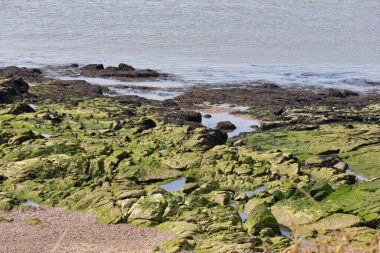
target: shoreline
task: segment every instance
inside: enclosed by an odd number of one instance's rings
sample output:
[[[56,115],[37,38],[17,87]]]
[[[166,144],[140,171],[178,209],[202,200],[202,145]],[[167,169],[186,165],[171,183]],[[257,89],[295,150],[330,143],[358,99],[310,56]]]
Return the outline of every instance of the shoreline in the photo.
[[[376,192],[379,188],[378,147],[380,140],[380,94],[361,94],[348,90],[287,88],[264,82],[259,85],[229,86],[191,86],[176,98],[160,101],[147,99],[136,96],[105,96],[107,88],[79,80],[55,80],[45,77],[42,70],[12,67],[0,70],[0,190],[0,209],[17,211],[23,201],[32,199],[39,203],[75,210],[86,210],[93,213],[106,224],[124,223],[161,229],[175,235],[174,239],[154,229],[165,242],[159,249],[169,251],[182,250],[212,252],[250,252],[263,249],[267,244],[275,253],[296,243],[298,237],[318,243],[321,238],[330,238],[333,243],[340,244],[332,232],[348,233],[356,239],[342,246],[371,248],[380,224]],[[136,70],[125,63],[113,68],[93,64],[78,69],[85,75],[96,77],[117,77],[145,80],[159,78],[162,74],[152,70]],[[260,120],[256,129],[232,137],[226,129],[213,126],[226,120],[227,115]],[[162,185],[181,178],[181,185],[175,190],[164,190]],[[280,235],[280,227],[288,227],[292,237]],[[202,112],[205,108],[214,122],[208,123]],[[374,180],[360,181],[352,171],[369,178]],[[57,209],[45,207],[47,211],[62,212]],[[247,216],[244,222],[239,215],[244,212]],[[149,236],[145,229],[141,234]],[[11,226],[10,222],[0,226]]]

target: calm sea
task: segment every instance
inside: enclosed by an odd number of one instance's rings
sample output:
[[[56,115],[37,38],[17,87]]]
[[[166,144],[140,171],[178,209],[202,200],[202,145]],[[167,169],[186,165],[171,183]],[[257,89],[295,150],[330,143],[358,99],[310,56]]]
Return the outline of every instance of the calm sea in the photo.
[[[114,64],[124,62],[141,67],[148,67],[175,74],[185,82],[209,83],[250,81],[263,79],[280,83],[304,85],[311,84],[367,87],[367,81],[380,81],[380,0],[193,0],[189,1],[167,0],[93,0],[89,1],[79,0],[64,1],[56,0],[0,0],[0,65],[34,65],[80,63],[96,63]]]

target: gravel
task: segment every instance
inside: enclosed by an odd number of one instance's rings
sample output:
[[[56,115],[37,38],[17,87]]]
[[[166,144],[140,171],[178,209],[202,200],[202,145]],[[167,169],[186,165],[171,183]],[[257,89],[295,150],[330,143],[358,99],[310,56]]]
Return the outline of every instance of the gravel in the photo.
[[[8,212],[0,211],[0,217],[11,218],[12,222],[0,221],[0,252],[5,252],[9,253],[16,252],[34,253],[49,252],[53,253],[74,252],[84,252],[89,253],[106,252],[113,253],[152,252],[152,247],[162,245],[162,242],[173,238],[173,235],[153,228],[146,228],[138,227],[128,224],[121,224],[107,225],[97,221],[95,215],[86,212],[78,211],[70,211],[57,208],[43,206],[36,209],[26,210],[15,210]],[[25,219],[38,218],[42,222],[36,225],[29,225],[25,224]]]

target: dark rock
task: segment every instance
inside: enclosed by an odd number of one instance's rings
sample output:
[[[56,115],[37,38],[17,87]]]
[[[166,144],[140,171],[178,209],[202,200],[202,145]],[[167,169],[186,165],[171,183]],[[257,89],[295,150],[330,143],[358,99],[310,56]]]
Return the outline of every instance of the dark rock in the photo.
[[[29,86],[23,79],[19,78],[17,79],[12,79],[3,83],[0,84],[0,103],[11,103],[18,99],[22,98],[22,97],[28,93]]]
[[[81,98],[84,97],[96,98],[97,97],[103,97],[103,87],[99,85],[92,85],[83,80],[56,80],[52,82],[44,85],[44,93],[38,93],[39,97],[43,99],[52,99],[62,101],[66,101],[73,97]]]
[[[164,100],[162,103],[163,106],[166,107],[178,107],[178,103],[173,100],[169,99],[170,100]]]
[[[270,89],[277,89],[281,87],[279,86],[278,85],[274,83],[271,83],[267,82],[269,83],[264,83],[257,86],[257,87],[261,88]]]
[[[225,144],[228,138],[228,135],[224,132],[218,129],[214,129],[216,130],[210,130],[202,135],[202,144],[208,149],[210,149],[214,147],[214,146],[221,145]]]
[[[31,113],[36,111],[26,103],[18,103],[14,105],[13,105],[9,112],[8,112],[9,114],[18,115],[25,113]]]
[[[212,115],[208,114],[203,115],[204,118],[208,118],[207,119],[212,117]]]
[[[338,97],[343,98],[345,97],[342,92],[336,89],[328,89],[327,92],[328,90],[328,94],[326,94],[330,97]]]
[[[34,68],[27,68],[23,67],[21,68],[14,66],[10,66],[0,69],[0,77],[7,78],[21,78],[32,81],[37,80],[42,80],[43,76],[42,72],[40,69]]]
[[[118,70],[128,71],[135,70],[135,68],[129,65],[122,63],[120,63],[118,67]]]
[[[70,67],[77,68],[79,67],[79,64],[74,63],[70,65]]]
[[[236,129],[236,127],[232,122],[228,121],[220,121],[222,122],[218,122],[216,128],[221,130],[224,131],[232,131]]]
[[[87,65],[81,68],[83,70],[102,70],[104,69],[104,65],[102,64],[91,64]]]
[[[139,125],[139,126],[138,130],[134,133],[141,133],[143,131],[156,127],[156,123],[151,119],[143,119]]]
[[[356,92],[349,90],[344,90],[343,93],[344,98],[345,97],[354,96],[358,96],[360,95]]]
[[[201,123],[202,121],[202,117],[201,113],[192,111],[182,111],[178,113],[178,117],[182,120],[188,121]]]
[[[81,69],[81,74],[85,76],[109,78],[110,77],[121,79],[121,80],[126,79],[152,78],[160,77],[160,74],[156,71],[149,69],[136,70],[132,66],[122,63],[117,67],[111,66],[104,68],[103,64],[92,64],[85,66]]]
[[[167,124],[183,125],[187,125],[191,126],[195,128],[201,126],[202,116],[199,112],[189,111],[177,111],[179,112],[170,113],[166,114],[164,118],[164,123]]]

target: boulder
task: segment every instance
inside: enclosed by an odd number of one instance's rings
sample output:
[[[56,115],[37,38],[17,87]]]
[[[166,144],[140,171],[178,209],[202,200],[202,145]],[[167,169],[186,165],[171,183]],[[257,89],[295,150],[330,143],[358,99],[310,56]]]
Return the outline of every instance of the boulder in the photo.
[[[217,127],[216,128],[221,130],[224,131],[232,131],[236,129],[236,127],[232,122],[228,121],[222,121],[217,123]]]
[[[0,103],[11,103],[18,99],[22,98],[22,97],[28,93],[29,86],[23,79],[19,78],[20,79],[12,79],[8,81],[4,82],[0,84]]]
[[[280,230],[279,225],[276,219],[273,215],[268,207],[264,204],[261,204],[252,209],[248,216],[246,223],[244,225],[245,229],[247,229],[250,234],[255,235],[259,235],[262,230],[268,228],[272,229],[272,231],[276,234],[280,234]]]
[[[7,78],[22,78],[31,81],[41,81],[43,77],[43,74],[41,70],[36,68],[27,68],[23,67],[21,68],[14,66],[9,66],[4,68],[0,69],[0,77]]]
[[[134,133],[140,133],[146,130],[156,127],[157,124],[151,119],[143,119],[139,124],[139,126],[136,132]]]
[[[202,144],[208,149],[210,149],[214,147],[214,146],[221,145],[225,144],[228,138],[228,135],[224,132],[218,129],[214,130],[211,130],[203,134],[202,133],[201,139],[202,137]]]

